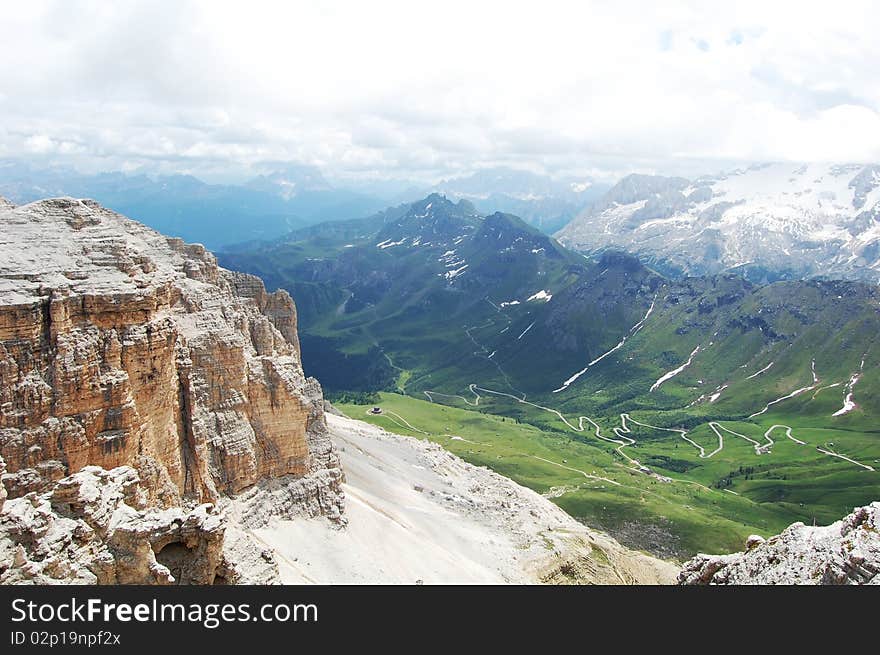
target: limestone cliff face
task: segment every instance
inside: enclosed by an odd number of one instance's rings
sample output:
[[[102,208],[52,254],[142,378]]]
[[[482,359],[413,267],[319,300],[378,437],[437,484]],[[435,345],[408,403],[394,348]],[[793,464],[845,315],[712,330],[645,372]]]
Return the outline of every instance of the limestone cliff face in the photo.
[[[0,453],[7,468],[2,480],[9,499],[50,492],[58,481],[91,465],[108,470],[123,466],[135,468],[149,506],[173,507],[182,503],[205,503],[271,482],[274,489],[290,485],[285,509],[339,516],[341,469],[326,430],[320,385],[302,374],[293,301],[285,291],[268,294],[259,278],[223,270],[203,247],[166,237],[87,200],[61,198],[16,207],[0,202]]]

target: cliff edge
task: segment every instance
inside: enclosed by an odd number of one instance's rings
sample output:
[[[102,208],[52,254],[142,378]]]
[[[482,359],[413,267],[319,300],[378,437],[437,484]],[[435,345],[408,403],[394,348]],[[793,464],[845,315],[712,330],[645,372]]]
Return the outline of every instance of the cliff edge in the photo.
[[[95,574],[96,566],[44,567],[47,526],[61,520],[79,521],[78,539],[91,530],[107,545],[119,524],[109,516],[122,507],[131,520],[140,514],[138,533],[158,554],[171,543],[204,554],[212,550],[204,545],[225,532],[225,498],[242,496],[249,509],[246,522],[253,527],[273,516],[322,515],[342,520],[341,468],[326,427],[320,385],[301,371],[294,302],[286,292],[267,293],[259,278],[222,269],[203,247],[165,236],[87,200],[55,198],[18,207],[0,201],[0,457],[6,470],[1,479],[5,498],[0,534],[14,554],[11,566],[0,567],[0,581],[36,581],[167,582],[176,578],[150,561],[138,575]],[[212,582],[222,567],[208,564],[196,582]],[[163,537],[161,511],[171,511],[167,525],[179,526]],[[87,507],[107,495],[99,517]],[[126,550],[112,547],[98,554],[106,560]],[[205,518],[217,514],[219,526]]]

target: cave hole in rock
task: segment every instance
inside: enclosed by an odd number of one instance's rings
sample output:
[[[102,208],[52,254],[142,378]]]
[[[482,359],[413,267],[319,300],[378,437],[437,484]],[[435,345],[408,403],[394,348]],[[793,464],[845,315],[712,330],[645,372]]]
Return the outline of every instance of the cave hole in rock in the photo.
[[[197,557],[197,553],[194,548],[190,548],[180,542],[170,542],[160,549],[156,554],[156,560],[161,564],[168,568],[171,573],[174,577],[176,584],[192,584],[192,579],[193,566]]]

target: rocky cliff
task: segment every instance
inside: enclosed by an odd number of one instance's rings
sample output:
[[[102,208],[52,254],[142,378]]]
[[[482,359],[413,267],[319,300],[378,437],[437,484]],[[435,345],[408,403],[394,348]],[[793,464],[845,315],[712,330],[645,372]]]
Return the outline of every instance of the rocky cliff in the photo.
[[[820,585],[880,584],[880,502],[875,502],[868,506],[857,508],[843,519],[828,526],[812,527],[799,523],[793,524],[781,533],[767,540],[754,536],[749,539],[744,553],[717,556],[699,555],[686,563],[678,577],[679,584],[807,584]]]
[[[225,497],[242,495],[252,508],[248,520],[254,525],[276,513],[341,516],[340,464],[327,433],[320,385],[302,374],[294,304],[286,292],[267,293],[259,278],[223,270],[203,247],[166,237],[87,200],[59,198],[17,207],[0,201],[0,455],[6,464],[2,479],[6,499],[0,526],[16,551],[14,568],[26,569],[31,547],[45,537],[49,518],[81,521],[91,532],[106,533],[112,521],[97,522],[84,514],[83,503],[66,500],[82,483],[79,473],[128,479],[123,488],[137,486],[137,494],[112,491],[110,502],[130,516],[168,510],[184,514],[168,518],[181,537],[163,537],[162,518],[134,531],[161,550],[174,541],[209,554],[212,536],[224,532],[205,518],[224,504]],[[146,581],[143,570],[136,576],[101,574],[90,568],[99,581]],[[218,574],[220,558],[209,558],[203,582]],[[90,499],[108,484],[87,484]],[[55,571],[60,578],[71,577],[70,571]],[[151,580],[168,579],[162,571]]]

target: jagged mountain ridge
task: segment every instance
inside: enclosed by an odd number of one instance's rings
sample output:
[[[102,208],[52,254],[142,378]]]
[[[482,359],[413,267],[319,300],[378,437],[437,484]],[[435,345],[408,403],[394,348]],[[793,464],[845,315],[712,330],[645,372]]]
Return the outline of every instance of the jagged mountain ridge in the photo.
[[[755,165],[725,174],[694,179],[630,174],[556,234],[562,243],[579,251],[593,253],[608,248],[620,248],[638,255],[643,261],[665,272],[698,275],[733,270],[756,281],[810,277],[845,278],[880,282],[880,165],[778,164]]]

